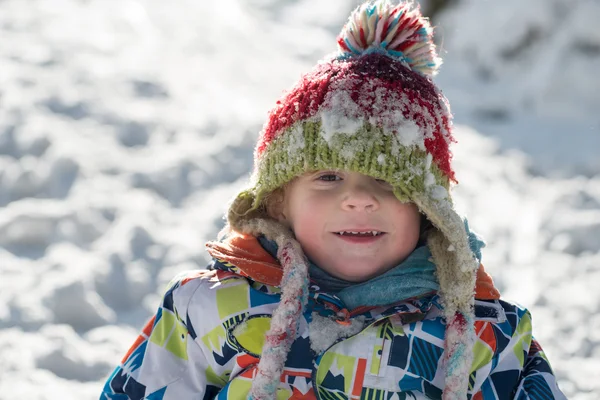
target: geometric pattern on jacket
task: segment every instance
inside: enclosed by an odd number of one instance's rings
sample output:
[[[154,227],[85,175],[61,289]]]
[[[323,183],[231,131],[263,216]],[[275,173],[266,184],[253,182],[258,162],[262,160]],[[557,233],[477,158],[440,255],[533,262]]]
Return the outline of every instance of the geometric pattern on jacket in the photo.
[[[246,399],[251,386],[272,312],[277,306],[280,296],[278,288],[258,283],[237,274],[237,268],[225,262],[214,261],[211,270],[182,273],[170,283],[159,308],[105,384],[101,399],[130,400]],[[363,320],[363,328],[352,336],[335,340],[323,351],[316,353],[311,345],[310,324],[315,315],[335,318],[345,311],[338,297],[311,288],[308,305],[286,362],[276,399],[361,399],[378,400],[401,399],[441,399],[444,382],[443,341],[445,327],[437,294],[388,306],[368,309],[339,321],[346,325],[356,318]],[[474,400],[530,399],[535,400],[564,399],[544,352],[532,336],[531,315],[526,309],[502,300],[476,300],[475,307],[477,338],[469,383],[468,398]],[[311,338],[316,341],[330,333],[322,332]]]

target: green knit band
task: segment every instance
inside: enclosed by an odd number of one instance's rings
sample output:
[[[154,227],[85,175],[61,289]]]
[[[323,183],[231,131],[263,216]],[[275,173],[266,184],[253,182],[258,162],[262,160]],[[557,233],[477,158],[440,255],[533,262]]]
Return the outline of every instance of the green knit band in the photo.
[[[401,145],[394,134],[385,133],[381,128],[365,123],[351,134],[343,133],[326,134],[321,128],[321,119],[298,122],[273,140],[259,159],[253,175],[252,188],[240,193],[232,205],[228,217],[230,224],[235,225],[234,220],[245,216],[258,208],[266,195],[306,172],[322,170],[346,170],[361,173],[375,178],[384,180],[391,184],[398,199],[404,202],[411,201],[411,194],[417,192],[428,197],[432,189],[437,189],[437,197],[444,197],[448,200],[449,181],[440,170],[423,149],[415,145],[407,147]]]

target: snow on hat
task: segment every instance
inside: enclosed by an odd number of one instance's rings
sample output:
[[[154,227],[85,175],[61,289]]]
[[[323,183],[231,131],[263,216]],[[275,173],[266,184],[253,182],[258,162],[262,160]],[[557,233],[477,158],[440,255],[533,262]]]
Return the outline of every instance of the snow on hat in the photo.
[[[441,64],[434,45],[432,28],[411,0],[396,4],[383,0],[363,4],[353,11],[338,38],[338,51],[322,60],[279,100],[270,113],[261,133],[254,154],[254,168],[250,188],[239,193],[231,205],[227,217],[230,227],[237,231],[256,234],[260,232],[278,243],[280,259],[284,272],[281,303],[275,311],[251,393],[252,399],[274,398],[287,353],[295,337],[299,319],[307,300],[308,284],[306,263],[300,247],[290,234],[265,218],[261,209],[266,195],[308,171],[336,169],[353,171],[390,182],[399,201],[413,201],[436,228],[427,240],[436,263],[447,327],[445,341],[444,364],[446,372],[444,399],[466,399],[475,336],[473,311],[475,276],[479,264],[469,248],[468,237],[463,221],[454,209],[449,189],[455,178],[451,165],[452,117],[447,100],[431,80]]]

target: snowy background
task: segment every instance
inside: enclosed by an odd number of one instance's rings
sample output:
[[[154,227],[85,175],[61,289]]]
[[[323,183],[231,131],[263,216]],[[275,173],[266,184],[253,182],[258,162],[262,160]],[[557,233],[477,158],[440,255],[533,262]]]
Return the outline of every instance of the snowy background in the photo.
[[[253,144],[268,110],[283,91],[325,54],[335,49],[335,37],[357,0],[222,0],[215,2],[192,0],[0,0],[0,399],[97,399],[104,380],[131,344],[144,321],[153,314],[164,286],[179,270],[203,267],[208,260],[203,245],[220,230],[226,203],[246,181],[251,165]],[[488,242],[483,261],[505,296],[532,309],[535,333],[551,360],[561,386],[571,400],[600,399],[600,156],[600,77],[600,3],[596,0],[453,0],[453,6],[436,14],[437,33],[445,63],[437,81],[450,100],[457,118],[455,164],[461,185],[456,191],[457,204]]]

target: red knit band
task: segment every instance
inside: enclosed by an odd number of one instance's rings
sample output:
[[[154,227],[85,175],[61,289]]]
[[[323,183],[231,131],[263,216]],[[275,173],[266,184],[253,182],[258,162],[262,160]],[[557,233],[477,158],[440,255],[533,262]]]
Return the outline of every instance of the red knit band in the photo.
[[[347,60],[335,61],[319,64],[310,72],[302,77],[295,87],[280,100],[271,112],[258,141],[255,157],[259,159],[271,141],[296,122],[312,118],[319,110],[329,92],[341,89],[349,93],[351,98],[355,101],[364,116],[375,116],[395,110],[401,111],[405,118],[413,121],[426,132],[432,132],[424,139],[425,148],[439,168],[450,180],[455,180],[454,173],[451,167],[451,154],[448,146],[454,140],[451,135],[451,116],[443,105],[445,101],[432,82],[428,78],[413,71],[400,62],[382,54],[372,53]],[[375,102],[375,96],[392,97],[385,94],[393,95],[402,93],[408,100],[405,104],[387,103]],[[427,123],[433,117],[435,124]]]

